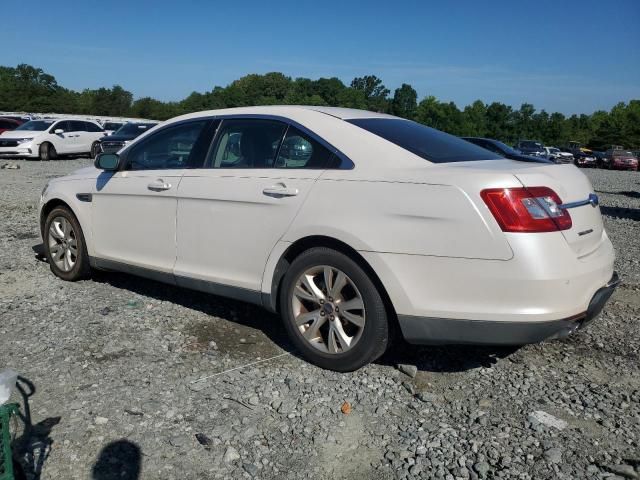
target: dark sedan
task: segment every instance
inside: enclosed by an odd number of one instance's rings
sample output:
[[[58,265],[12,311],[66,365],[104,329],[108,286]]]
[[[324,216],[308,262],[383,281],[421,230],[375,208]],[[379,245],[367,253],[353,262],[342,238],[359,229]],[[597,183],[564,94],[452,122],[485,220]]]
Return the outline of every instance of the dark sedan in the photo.
[[[540,163],[554,163],[554,162],[544,157],[524,155],[500,141],[492,139],[475,137],[462,137],[463,139],[501,156],[510,159],[520,161]]]
[[[114,153],[118,151],[128,144],[131,141],[140,135],[158,124],[157,122],[130,122],[125,124],[112,134],[101,139],[100,144],[96,147],[96,151],[91,153],[94,158],[99,153]]]

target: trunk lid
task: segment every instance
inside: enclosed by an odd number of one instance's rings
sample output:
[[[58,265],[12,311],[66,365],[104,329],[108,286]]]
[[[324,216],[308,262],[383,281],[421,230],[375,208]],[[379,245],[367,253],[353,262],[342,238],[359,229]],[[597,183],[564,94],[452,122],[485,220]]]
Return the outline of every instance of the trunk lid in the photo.
[[[595,195],[591,184],[587,177],[573,165],[548,165],[522,171],[514,170],[514,174],[525,187],[545,186],[554,190],[565,205],[580,202],[585,202],[567,209],[571,217],[572,225],[570,229],[561,231],[564,237],[578,257],[586,256],[598,248],[603,240],[603,226],[600,209],[593,197],[591,203],[587,203],[591,195]]]
[[[556,192],[564,204],[588,200],[590,194],[594,194],[593,188],[587,177],[575,166],[571,164],[547,164],[506,160],[463,162],[448,165],[449,169],[463,169],[473,177],[483,174],[488,174],[496,180],[486,184],[486,188],[512,187],[504,181],[499,174],[510,174],[521,184],[526,187],[542,186],[551,188]],[[597,250],[604,240],[603,233],[604,229],[600,209],[597,205],[587,204],[567,209],[572,219],[572,228],[561,232],[569,245],[578,257],[584,257]]]

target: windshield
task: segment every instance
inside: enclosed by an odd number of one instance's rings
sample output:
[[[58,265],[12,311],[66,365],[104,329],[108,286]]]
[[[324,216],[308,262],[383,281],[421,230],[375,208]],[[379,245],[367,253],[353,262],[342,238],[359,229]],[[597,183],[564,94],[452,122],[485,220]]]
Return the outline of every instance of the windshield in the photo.
[[[106,122],[103,126],[103,129],[106,130],[110,130],[114,131],[117,130],[123,126],[123,123],[110,122]]]
[[[520,148],[537,149],[542,150],[543,147],[541,143],[536,142],[532,141],[524,141],[520,142]]]
[[[157,124],[154,123],[127,123],[117,130],[113,135],[118,135],[137,136],[143,133],[151,128]]]
[[[558,153],[561,151],[557,148],[548,148],[549,152],[554,153]]]
[[[496,140],[492,140],[490,141],[506,154],[513,155],[519,155],[519,152],[518,152],[508,145],[502,142]]]
[[[14,130],[27,131],[44,131],[48,129],[56,120],[32,120],[34,121],[29,121],[19,126]]]
[[[392,118],[367,118],[347,120],[346,121],[399,146],[433,163],[442,163],[502,159],[495,154],[459,138],[412,121]]]

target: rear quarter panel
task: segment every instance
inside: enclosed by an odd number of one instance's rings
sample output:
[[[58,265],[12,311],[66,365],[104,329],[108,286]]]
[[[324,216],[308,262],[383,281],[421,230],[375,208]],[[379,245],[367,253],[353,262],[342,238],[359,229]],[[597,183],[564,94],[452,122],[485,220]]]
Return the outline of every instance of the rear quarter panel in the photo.
[[[329,172],[318,180],[298,215],[283,240],[289,242],[311,235],[326,235],[345,242],[356,250],[376,252],[501,260],[509,260],[513,254],[505,237],[493,221],[487,221],[485,214],[462,188],[444,183],[430,183],[402,181],[348,180],[348,176]]]

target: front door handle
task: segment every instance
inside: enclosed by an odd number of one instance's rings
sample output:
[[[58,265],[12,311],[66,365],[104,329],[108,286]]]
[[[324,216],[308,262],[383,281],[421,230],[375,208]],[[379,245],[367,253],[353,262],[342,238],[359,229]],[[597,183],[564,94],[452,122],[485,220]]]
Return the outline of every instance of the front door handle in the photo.
[[[263,189],[263,194],[269,196],[278,198],[283,197],[289,197],[298,195],[299,191],[295,188],[289,188],[283,183],[279,183],[277,184]]]
[[[149,190],[156,191],[164,191],[168,190],[173,186],[169,183],[165,182],[162,179],[158,179],[153,182],[149,183],[147,187]]]

